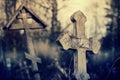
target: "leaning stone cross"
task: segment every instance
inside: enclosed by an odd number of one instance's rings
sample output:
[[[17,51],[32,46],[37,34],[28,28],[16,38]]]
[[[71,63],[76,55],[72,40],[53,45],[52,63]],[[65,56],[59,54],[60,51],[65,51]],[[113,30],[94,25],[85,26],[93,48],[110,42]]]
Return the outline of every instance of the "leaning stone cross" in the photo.
[[[25,31],[27,42],[29,55],[28,53],[25,53],[26,58],[31,60],[32,62],[32,67],[33,71],[38,71],[39,70],[37,64],[37,63],[41,63],[41,59],[36,57],[33,45],[32,40],[29,29],[30,26],[27,21],[28,18],[31,18],[31,16],[25,12],[24,8],[22,11],[22,13],[17,17],[20,19],[22,19],[23,26]],[[35,80],[40,80],[40,76],[37,72],[35,75]]]
[[[91,50],[95,53],[98,53],[100,46],[100,44],[98,40],[96,40],[98,39],[94,37],[87,39],[85,35],[85,23],[87,20],[86,21],[86,16],[80,11],[78,11],[74,13],[71,17],[71,21],[72,21],[74,25],[74,30],[73,28],[74,32],[73,35],[70,35],[69,32],[63,32],[58,38],[58,40],[61,44],[65,50],[72,49],[78,50],[76,51],[78,52],[74,54],[74,74],[77,80],[88,80],[90,78],[88,74],[87,73],[86,67],[87,69],[86,62],[86,50]]]

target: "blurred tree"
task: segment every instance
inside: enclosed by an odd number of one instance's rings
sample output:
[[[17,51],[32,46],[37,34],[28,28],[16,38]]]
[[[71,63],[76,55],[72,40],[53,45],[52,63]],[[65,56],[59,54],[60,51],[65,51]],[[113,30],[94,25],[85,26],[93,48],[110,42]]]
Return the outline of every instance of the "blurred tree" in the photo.
[[[52,25],[51,32],[51,36],[50,37],[52,38],[49,38],[53,41],[56,41],[57,36],[60,34],[60,23],[57,18],[58,10],[58,5],[56,0],[52,0],[51,4],[52,6],[52,19],[51,23]]]
[[[5,0],[5,9],[6,17],[7,21],[10,20],[10,19],[14,13],[16,8],[16,4],[17,0]]]
[[[120,16],[119,18],[120,14],[120,1],[118,0],[112,0],[111,4],[107,3],[109,6],[110,4],[112,9],[110,9],[106,8],[106,10],[108,14],[105,16],[110,19],[111,19],[111,21],[107,23],[106,27],[107,25],[107,34],[106,39],[109,38],[107,39],[109,40],[105,40],[109,42],[109,45],[108,43],[109,46],[105,46],[109,48],[109,50],[112,50],[112,54],[114,54],[113,57],[118,58],[116,57],[120,56],[120,52],[119,47],[120,49],[120,42],[119,44],[120,38]],[[111,47],[111,48],[108,47],[112,46]]]
[[[118,0],[112,0],[112,3],[114,4],[111,5],[113,9],[113,23],[112,21],[114,32],[115,30],[114,34],[115,44],[115,56],[116,58],[120,56],[120,41],[119,43],[120,39],[120,1]]]
[[[107,28],[107,36],[104,38],[103,43],[104,47],[106,47],[110,50],[109,51],[111,54],[113,64],[110,71],[110,68],[109,70],[109,74],[108,72],[106,80],[119,80],[120,78],[118,77],[120,72],[119,66],[118,64],[120,60],[120,41],[119,43],[120,39],[120,1],[118,0],[111,0],[111,4],[107,3],[107,5],[111,5],[111,9],[106,8],[106,10],[108,14],[107,13],[106,17],[112,20],[106,24]],[[104,46],[107,45],[109,46]],[[116,69],[118,70],[113,70]]]

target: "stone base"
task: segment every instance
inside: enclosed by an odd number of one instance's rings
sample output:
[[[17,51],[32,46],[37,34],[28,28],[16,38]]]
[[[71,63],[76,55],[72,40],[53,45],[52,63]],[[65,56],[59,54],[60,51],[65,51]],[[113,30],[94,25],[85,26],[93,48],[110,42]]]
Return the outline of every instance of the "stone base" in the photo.
[[[90,79],[90,77],[88,73],[83,73],[77,72],[79,73],[74,73],[75,78],[78,80],[86,80]]]

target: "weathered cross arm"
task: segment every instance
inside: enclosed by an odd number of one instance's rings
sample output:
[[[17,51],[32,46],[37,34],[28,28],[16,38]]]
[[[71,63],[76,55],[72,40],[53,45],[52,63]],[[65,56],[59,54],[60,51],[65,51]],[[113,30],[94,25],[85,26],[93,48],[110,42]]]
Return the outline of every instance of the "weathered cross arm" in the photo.
[[[21,30],[25,29],[22,23],[15,23],[11,25],[10,29],[15,30]],[[43,29],[39,27],[41,26],[37,24],[32,23],[34,24],[27,24],[30,26],[27,28],[32,29]]]
[[[63,32],[65,33],[61,33],[61,34],[57,39],[57,41],[59,41],[63,48],[64,49],[66,50],[71,49],[83,48],[87,48],[85,49],[93,51],[93,53],[97,54],[99,50],[100,46],[100,42],[98,41],[96,37],[92,37],[88,39],[86,38],[75,38],[70,36],[69,32]]]

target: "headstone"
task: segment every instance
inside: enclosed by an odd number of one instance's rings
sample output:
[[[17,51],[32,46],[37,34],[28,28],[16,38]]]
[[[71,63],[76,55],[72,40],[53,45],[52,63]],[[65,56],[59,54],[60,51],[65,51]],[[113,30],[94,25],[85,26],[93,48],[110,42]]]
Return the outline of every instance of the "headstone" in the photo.
[[[90,78],[87,72],[86,67],[87,69],[86,62],[86,50],[91,50],[95,53],[98,53],[100,46],[100,45],[99,41],[95,38],[93,38],[87,39],[85,35],[85,24],[86,20],[87,20],[85,16],[81,11],[79,11],[75,12],[71,17],[71,20],[75,26],[74,27],[74,34],[72,35],[69,34],[69,32],[65,32],[61,34],[58,38],[58,40],[61,44],[65,50],[70,49],[76,49],[77,51],[78,52],[74,54],[74,74],[77,79],[78,80],[88,80]]]
[[[35,55],[34,47],[33,47],[33,42],[32,42],[32,39],[30,35],[30,32],[29,32],[29,26],[27,22],[27,19],[32,17],[31,16],[27,14],[23,8],[22,13],[18,16],[18,18],[22,19],[23,26],[26,34],[26,39],[27,39],[28,50],[30,55],[27,55],[26,58],[30,59],[32,61],[33,71],[35,70],[36,71],[40,70],[38,69],[37,62],[33,60],[37,56]],[[40,79],[40,75],[39,74],[35,74],[35,78],[36,80]],[[30,57],[32,56],[33,58]],[[32,55],[30,56],[30,55]],[[26,54],[25,55],[26,55]]]
[[[37,64],[37,63],[41,63],[41,59],[36,56],[33,45],[31,34],[30,30],[35,29],[44,29],[46,26],[46,24],[32,11],[27,7],[26,6],[25,4],[22,4],[18,9],[15,14],[7,24],[4,28],[4,30],[8,29],[7,30],[13,29],[11,30],[20,30],[22,29],[23,31],[23,28],[26,35],[28,49],[28,53],[25,53],[26,58],[32,61],[32,67],[33,71],[39,71]],[[40,80],[40,74],[38,73],[36,73],[34,77],[35,77],[35,80]],[[30,19],[34,20],[31,24],[30,22],[32,21],[29,21]],[[14,21],[16,20],[17,22]]]

